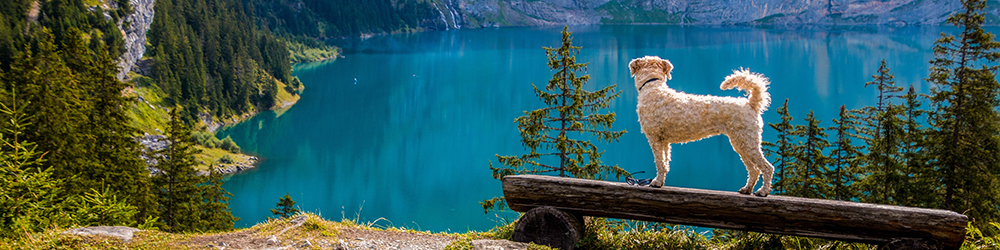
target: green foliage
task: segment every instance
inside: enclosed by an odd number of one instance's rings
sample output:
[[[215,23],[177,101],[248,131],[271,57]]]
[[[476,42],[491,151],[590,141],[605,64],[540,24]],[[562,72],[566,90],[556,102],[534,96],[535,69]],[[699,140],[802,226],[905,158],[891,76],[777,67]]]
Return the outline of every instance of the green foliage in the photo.
[[[705,249],[708,243],[706,237],[693,231],[682,227],[674,227],[661,223],[652,223],[628,220],[621,220],[591,217],[586,225],[584,236],[577,245],[581,249]]]
[[[879,93],[877,107],[865,107],[860,112],[865,122],[860,128],[861,136],[869,147],[868,153],[865,155],[866,165],[868,169],[864,171],[866,175],[859,185],[861,190],[866,190],[870,192],[862,201],[875,203],[890,204],[898,204],[896,191],[901,189],[905,174],[901,171],[905,164],[900,153],[900,147],[904,139],[903,122],[900,116],[902,110],[900,106],[892,103],[891,99],[898,97],[903,88],[895,86],[894,76],[890,72],[884,60],[882,60],[877,75],[873,75],[873,81],[865,83],[865,87],[874,85]]]
[[[274,106],[277,93],[284,90],[278,88],[278,82],[287,83],[292,82],[289,54],[286,44],[265,30],[258,29],[254,24],[246,6],[243,1],[228,0],[209,3],[197,0],[159,0],[155,6],[157,15],[148,34],[149,44],[147,54],[153,59],[152,76],[158,87],[164,91],[170,104],[184,106],[186,111],[182,116],[185,121],[195,121],[199,112],[205,111],[217,117],[228,117],[253,111],[270,109]]]
[[[224,155],[218,160],[222,163],[227,164],[232,164],[236,162],[236,160],[232,155],[228,154]]]
[[[851,200],[860,196],[860,190],[852,184],[858,181],[863,163],[863,146],[856,145],[852,140],[857,134],[858,121],[855,113],[847,109],[845,105],[841,105],[839,117],[832,120],[835,125],[828,129],[836,132],[836,137],[832,143],[828,162],[832,168],[827,177],[832,186],[832,195],[827,197],[838,200]]]
[[[166,132],[168,147],[155,153],[159,158],[156,168],[163,171],[152,178],[160,208],[159,213],[166,227],[164,230],[172,232],[201,232],[231,230],[236,219],[228,208],[228,201],[231,194],[220,187],[223,183],[221,174],[213,169],[208,177],[199,176],[194,168],[195,164],[194,154],[199,152],[194,146],[190,130],[183,122],[180,116],[180,107],[176,107],[171,112],[171,119]],[[201,184],[209,181],[207,185]]]
[[[374,34],[416,30],[419,24],[426,19],[438,18],[439,14],[432,1],[414,0],[400,0],[396,1],[384,0],[359,1],[343,0],[253,0],[250,5],[260,20],[260,25],[281,34],[319,38],[333,38],[357,36],[363,34]]]
[[[230,152],[235,153],[239,153],[240,151],[240,147],[234,142],[230,136],[225,137],[227,138],[222,139],[220,145],[219,143],[219,148],[230,151]]]
[[[991,33],[982,30],[984,1],[963,1],[966,10],[950,17],[947,22],[964,28],[958,37],[945,34],[936,42],[929,75],[925,80],[933,84],[930,96],[920,96],[911,84],[904,95],[903,88],[895,85],[894,78],[884,60],[868,86],[875,86],[879,94],[876,107],[864,107],[859,111],[849,111],[842,107],[839,119],[831,129],[838,132],[829,154],[823,155],[823,150],[792,151],[793,161],[787,161],[789,148],[810,148],[810,140],[821,142],[818,132],[812,140],[809,127],[818,127],[808,118],[809,125],[790,128],[787,106],[778,110],[783,122],[770,124],[778,133],[778,143],[767,143],[769,156],[776,156],[781,164],[775,189],[791,195],[811,197],[829,197],[837,199],[897,205],[947,209],[968,215],[973,221],[994,222],[1000,218],[1000,126],[1000,85],[996,80],[997,60],[1000,56],[1000,44]],[[795,175],[809,161],[825,160],[830,170],[811,171],[809,175]],[[834,188],[832,194],[819,190],[815,192],[793,192],[797,187],[823,183]],[[983,223],[974,225],[987,239],[1000,231]],[[802,135],[804,141],[796,142],[786,138]],[[929,110],[924,110],[922,98],[929,100]],[[862,145],[854,145],[852,138],[861,138]],[[826,172],[822,176],[815,172]]]
[[[288,47],[290,54],[290,59],[292,63],[298,63],[319,61],[327,59],[334,58],[340,54],[340,50],[335,47],[327,45],[312,38],[308,38],[299,36],[290,39],[286,38],[286,47]],[[291,88],[297,88],[297,78],[292,80]]]
[[[77,223],[81,225],[124,226],[129,226],[135,223],[134,217],[138,212],[137,208],[127,203],[124,199],[120,200],[113,193],[110,189],[106,188],[100,191],[92,189],[79,198],[78,204],[75,205],[78,214]]]
[[[219,169],[210,166],[210,173],[208,177],[208,183],[200,186],[202,192],[201,197],[203,198],[199,208],[203,211],[200,223],[204,224],[200,228],[201,231],[227,231],[233,229],[234,223],[240,219],[233,216],[231,210],[228,205],[232,194],[221,187],[224,183],[223,177]]]
[[[272,214],[279,216],[279,218],[284,219],[289,218],[299,213],[299,209],[294,206],[296,202],[292,199],[288,193],[286,195],[280,198],[277,204],[275,209],[271,209]]]
[[[869,250],[874,249],[874,246],[861,243],[848,243],[844,242],[804,237],[789,236],[752,232],[732,230],[713,230],[713,235],[710,249],[796,249],[842,249],[847,250],[862,249]]]
[[[38,232],[45,229],[54,224],[68,223],[73,220],[59,210],[63,207],[60,197],[62,193],[62,180],[53,177],[52,168],[44,167],[44,153],[37,152],[35,143],[25,141],[23,136],[25,128],[30,125],[29,117],[25,112],[27,103],[17,98],[16,91],[12,91],[10,101],[0,103],[0,113],[9,118],[0,127],[4,131],[0,136],[0,210],[0,238],[16,238],[27,232]]]
[[[804,141],[794,149],[795,164],[791,165],[789,176],[790,180],[783,189],[787,195],[811,198],[824,198],[829,196],[831,192],[825,175],[830,171],[827,166],[829,159],[823,152],[831,145],[826,139],[827,135],[824,128],[819,126],[820,120],[816,119],[813,112],[811,110],[804,119],[807,125],[796,125],[794,128]]]
[[[789,168],[795,164],[795,148],[798,148],[798,141],[794,139],[797,133],[795,126],[791,123],[793,119],[788,110],[788,99],[786,99],[781,107],[776,110],[783,122],[777,123],[769,123],[768,125],[777,132],[778,140],[774,143],[766,141],[762,142],[762,147],[767,157],[774,156],[773,166],[775,167],[775,182],[773,185],[773,192],[777,194],[782,194],[787,191],[785,187],[790,185],[789,175],[793,172]]]
[[[571,33],[564,26],[561,46],[557,48],[545,48],[549,68],[556,71],[545,87],[544,91],[534,86],[535,93],[548,107],[532,111],[524,111],[525,115],[515,119],[522,137],[521,144],[530,150],[527,154],[519,156],[496,156],[502,167],[495,167],[490,163],[494,178],[500,179],[507,175],[528,174],[557,173],[561,176],[569,176],[588,179],[604,179],[612,176],[619,178],[629,173],[618,166],[601,165],[600,157],[604,153],[588,140],[570,138],[574,133],[586,139],[594,135],[600,140],[608,142],[617,141],[626,131],[609,131],[615,120],[615,113],[600,114],[599,111],[608,107],[612,100],[620,95],[621,91],[615,92],[616,85],[608,86],[596,91],[588,91],[583,89],[584,84],[590,79],[589,75],[577,76],[577,72],[586,71],[587,63],[577,63],[575,58],[581,47],[572,45]],[[480,202],[486,211],[496,207],[498,198]],[[543,157],[553,157],[555,163],[539,160]]]
[[[1000,221],[1000,169],[998,154],[1000,150],[1000,131],[998,107],[1000,86],[996,80],[997,65],[996,61],[1000,56],[1000,42],[995,41],[995,35],[982,30],[983,19],[982,11],[986,4],[985,0],[964,0],[965,11],[953,14],[946,23],[962,27],[963,31],[957,37],[944,34],[936,41],[933,50],[936,58],[931,63],[930,73],[926,80],[934,84],[929,99],[934,110],[929,115],[931,129],[927,137],[926,149],[932,158],[929,162],[934,171],[936,178],[940,180],[939,207],[963,213],[978,221]]]
[[[960,249],[965,250],[994,249],[1000,249],[1000,234],[995,234],[991,236],[988,236],[975,226],[973,222],[969,222],[966,229],[966,238]],[[990,222],[985,224],[989,226],[983,226],[994,232],[1000,232],[1000,223]]]
[[[58,180],[57,187],[51,192],[61,200],[71,202],[73,197],[83,197],[92,190],[108,189],[137,211],[127,225],[156,215],[156,204],[149,188],[149,178],[144,163],[138,156],[139,143],[131,138],[139,133],[132,127],[124,108],[130,106],[133,100],[121,94],[127,85],[115,79],[117,68],[113,55],[104,42],[74,27],[65,27],[60,29],[62,33],[55,33],[45,27],[40,27],[25,36],[32,41],[10,61],[2,63],[8,69],[0,78],[2,88],[9,91],[17,89],[20,101],[31,104],[24,107],[22,114],[26,114],[18,140],[34,142],[38,152],[45,152],[47,160],[36,167],[49,172],[52,178]],[[65,204],[63,215],[71,216],[81,203]],[[0,115],[4,119],[13,119],[10,114]],[[59,47],[55,42],[56,37],[62,37]],[[9,137],[8,132],[0,132]]]

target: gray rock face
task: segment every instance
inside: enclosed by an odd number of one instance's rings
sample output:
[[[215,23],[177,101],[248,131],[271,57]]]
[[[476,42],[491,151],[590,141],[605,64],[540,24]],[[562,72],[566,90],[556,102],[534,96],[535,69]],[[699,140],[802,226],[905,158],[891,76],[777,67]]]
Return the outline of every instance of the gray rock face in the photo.
[[[513,0],[509,1],[487,0],[460,0],[458,12],[464,23],[477,24],[481,27],[502,26],[571,25],[596,24],[610,21],[630,23],[661,23],[707,25],[732,24],[753,25],[854,25],[860,24],[899,25],[939,25],[951,14],[962,8],[959,0],[805,0],[709,0],[705,1],[687,0]],[[611,14],[610,9],[621,10]]]
[[[99,235],[113,237],[121,239],[123,241],[128,242],[132,239],[134,232],[140,231],[139,229],[130,227],[122,226],[96,226],[94,227],[88,227],[71,229],[66,231],[62,232],[62,234],[69,234],[82,236]]]
[[[126,52],[122,54],[118,64],[120,68],[117,77],[119,80],[123,79],[132,68],[143,55],[145,51],[146,34],[149,29],[154,17],[154,8],[155,0],[129,0],[135,12],[123,18],[124,22],[119,25],[119,29],[124,32],[124,40]],[[127,23],[128,27],[121,27]]]

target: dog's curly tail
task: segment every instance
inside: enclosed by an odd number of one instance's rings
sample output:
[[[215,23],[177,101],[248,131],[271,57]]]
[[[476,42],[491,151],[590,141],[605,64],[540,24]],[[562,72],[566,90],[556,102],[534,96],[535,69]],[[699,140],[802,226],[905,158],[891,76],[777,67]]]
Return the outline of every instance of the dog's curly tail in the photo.
[[[723,90],[728,90],[734,87],[747,92],[750,106],[759,113],[763,113],[768,107],[771,101],[770,95],[767,91],[769,83],[768,78],[761,74],[750,72],[749,70],[741,68],[725,78],[720,87]]]

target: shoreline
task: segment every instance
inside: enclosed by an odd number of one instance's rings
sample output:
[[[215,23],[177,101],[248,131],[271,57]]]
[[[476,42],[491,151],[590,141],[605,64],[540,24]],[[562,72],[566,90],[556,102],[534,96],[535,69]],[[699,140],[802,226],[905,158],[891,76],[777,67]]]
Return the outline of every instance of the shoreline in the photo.
[[[253,111],[225,119],[221,119],[217,122],[211,117],[204,113],[200,116],[201,126],[214,135],[219,131],[246,121],[264,112],[271,111],[275,112],[276,116],[280,116],[295,105],[301,99],[301,95],[305,88],[305,84],[301,84],[298,89],[293,90],[295,93],[289,98],[283,100],[278,98],[278,104],[264,111]],[[232,154],[239,158],[235,163],[225,163],[217,162],[217,166],[221,171],[223,175],[232,175],[257,168],[261,160],[261,156],[251,155],[243,152]],[[327,63],[333,61],[340,55],[310,62],[298,63],[292,64],[293,70],[297,64]],[[199,175],[206,175],[210,172],[203,170],[199,170]],[[280,84],[279,88],[284,88],[285,84]]]

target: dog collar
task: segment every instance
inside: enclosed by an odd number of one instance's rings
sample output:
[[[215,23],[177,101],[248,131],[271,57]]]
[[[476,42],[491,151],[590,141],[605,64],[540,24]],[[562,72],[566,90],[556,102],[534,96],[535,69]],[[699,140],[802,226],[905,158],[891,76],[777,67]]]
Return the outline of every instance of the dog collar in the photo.
[[[639,91],[641,91],[644,86],[650,82],[656,81],[661,79],[658,78],[652,78],[648,80],[641,86],[640,85]]]

